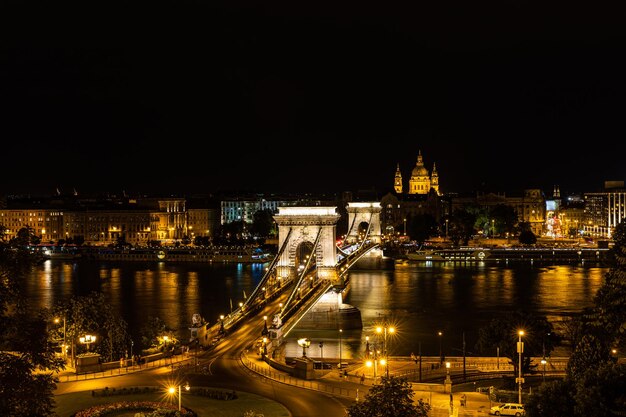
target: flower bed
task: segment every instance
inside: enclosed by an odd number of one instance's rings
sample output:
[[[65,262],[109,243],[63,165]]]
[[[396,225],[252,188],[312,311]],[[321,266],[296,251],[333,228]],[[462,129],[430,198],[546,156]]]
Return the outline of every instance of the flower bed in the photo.
[[[100,417],[123,411],[161,411],[163,412],[158,414],[165,416],[176,416],[197,417],[196,413],[183,407],[179,413],[178,406],[166,403],[147,401],[123,401],[119,402],[91,407],[80,411],[73,415],[76,417]]]

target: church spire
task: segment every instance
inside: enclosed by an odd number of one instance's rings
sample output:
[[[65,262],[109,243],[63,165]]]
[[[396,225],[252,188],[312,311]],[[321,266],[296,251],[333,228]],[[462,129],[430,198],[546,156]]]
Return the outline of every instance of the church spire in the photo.
[[[439,182],[438,173],[436,169],[436,163],[433,163],[433,168],[431,178],[431,188],[439,195],[440,195],[439,188]]]
[[[394,184],[394,191],[399,194],[401,194],[403,189],[402,182],[402,175],[400,169],[399,164],[398,162],[395,175]]]

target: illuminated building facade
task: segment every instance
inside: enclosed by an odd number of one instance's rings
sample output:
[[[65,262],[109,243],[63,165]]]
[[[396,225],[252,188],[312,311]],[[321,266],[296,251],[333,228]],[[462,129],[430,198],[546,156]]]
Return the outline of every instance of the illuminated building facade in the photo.
[[[546,220],[546,201],[543,192],[538,189],[527,189],[520,195],[507,195],[504,193],[480,193],[473,196],[453,196],[451,199],[451,211],[453,212],[457,209],[463,209],[467,207],[474,207],[483,208],[488,211],[498,205],[504,205],[512,207],[515,211],[518,217],[518,221],[528,223],[532,232],[538,236],[544,235]]]
[[[583,229],[584,234],[594,237],[611,238],[614,228],[626,218],[626,192],[623,181],[607,181],[605,184],[605,192],[585,193],[583,197],[585,204],[585,219]]]
[[[30,209],[0,209],[0,225],[5,228],[5,237],[8,239],[16,237],[18,231],[23,228],[30,228],[35,235],[41,237],[42,242],[47,242],[51,240],[56,240],[64,238],[64,212],[59,210],[53,209],[32,208]]]
[[[128,199],[100,201],[93,200],[60,204],[66,206],[65,210],[40,208],[22,209],[12,208],[0,209],[0,223],[5,229],[5,236],[12,239],[21,228],[30,227],[35,235],[40,237],[43,243],[57,242],[61,240],[71,240],[91,245],[106,245],[124,242],[134,245],[146,245],[150,241],[159,241],[167,245],[187,238],[192,239],[197,236],[213,236],[218,225],[218,210],[196,202],[194,208],[188,208],[188,201],[184,199],[170,199],[146,198],[135,200]],[[30,205],[36,205],[40,202],[31,202]],[[47,202],[53,205],[59,202]]]

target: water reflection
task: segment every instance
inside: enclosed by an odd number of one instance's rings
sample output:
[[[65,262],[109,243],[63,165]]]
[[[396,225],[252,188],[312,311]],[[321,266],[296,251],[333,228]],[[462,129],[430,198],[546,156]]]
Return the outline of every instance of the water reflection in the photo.
[[[437,356],[439,351],[438,331],[443,331],[442,347],[446,355],[460,355],[464,332],[468,354],[472,351],[478,329],[501,312],[522,308],[532,312],[545,315],[555,322],[561,321],[593,304],[593,298],[608,268],[589,265],[544,266],[516,263],[500,264],[425,263],[408,265],[392,270],[363,270],[350,272],[351,287],[344,301],[360,309],[363,321],[363,330],[343,331],[341,355],[344,359],[359,358],[364,354],[367,335],[372,345],[376,343],[375,327],[380,323],[393,323],[398,333],[390,340],[389,349],[391,355],[408,355],[421,349],[424,355]],[[221,314],[227,314],[250,294],[263,276],[267,264],[205,264],[131,263],[46,261],[32,273],[24,288],[33,308],[48,307],[75,294],[85,295],[93,291],[101,291],[127,322],[132,335],[136,339],[143,322],[150,316],[159,316],[171,328],[177,329],[179,338],[189,338],[189,325],[193,314],[198,313],[211,323],[215,323]],[[312,340],[308,355],[314,357],[339,358],[337,330],[303,330],[296,328],[289,334],[286,347],[288,356],[300,356],[303,352],[296,342],[298,338],[307,337]]]

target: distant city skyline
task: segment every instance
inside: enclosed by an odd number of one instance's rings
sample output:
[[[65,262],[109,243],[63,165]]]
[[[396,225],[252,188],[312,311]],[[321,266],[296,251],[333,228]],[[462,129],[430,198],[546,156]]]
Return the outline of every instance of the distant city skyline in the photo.
[[[267,192],[338,192],[364,189],[391,190],[397,163],[407,178],[421,149],[429,170],[436,161],[442,192],[507,191],[537,188],[548,191],[558,184],[564,193],[601,190],[604,180],[626,180],[625,146],[626,67],[623,62],[624,42],[620,14],[569,5],[567,14],[556,5],[546,4],[539,13],[531,4],[460,5],[459,11],[430,2],[396,7],[385,5],[352,7],[272,3],[267,5],[180,1],[175,8],[127,6],[122,14],[111,8],[113,19],[66,21],[67,16],[31,15],[25,23],[14,13],[17,30],[0,47],[4,57],[0,79],[2,154],[0,194],[53,192],[58,187],[64,191],[211,192],[222,190],[251,190]]]

